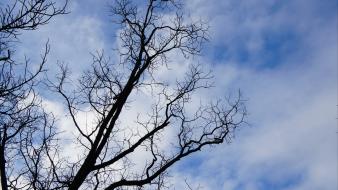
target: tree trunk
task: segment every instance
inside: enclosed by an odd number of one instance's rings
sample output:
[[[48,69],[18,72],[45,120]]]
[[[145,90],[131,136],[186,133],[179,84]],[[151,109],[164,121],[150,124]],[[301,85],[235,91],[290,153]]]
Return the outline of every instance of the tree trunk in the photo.
[[[81,166],[79,170],[76,174],[73,180],[70,185],[69,190],[78,190],[85,180],[88,175],[91,171],[91,168],[94,166],[95,162],[95,156],[94,158],[93,154],[89,153],[88,157],[86,158],[84,162]]]
[[[0,186],[2,190],[8,190],[7,180],[6,173],[6,169],[5,164],[6,164],[4,151],[4,147],[2,146],[0,146],[0,172],[1,184]]]

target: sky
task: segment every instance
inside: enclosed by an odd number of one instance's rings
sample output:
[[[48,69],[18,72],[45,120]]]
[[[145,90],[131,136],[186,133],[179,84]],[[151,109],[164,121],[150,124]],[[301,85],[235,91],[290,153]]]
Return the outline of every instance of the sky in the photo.
[[[201,56],[195,59],[213,72],[216,87],[211,89],[212,93],[201,92],[200,97],[205,98],[210,94],[217,96],[225,96],[240,89],[245,99],[248,112],[247,125],[237,131],[235,137],[230,144],[225,144],[202,151],[177,164],[170,171],[173,189],[188,189],[185,180],[194,189],[213,190],[332,190],[337,189],[338,151],[337,142],[337,41],[337,0],[212,0],[186,0],[184,10],[193,18],[199,18],[208,22],[210,39],[204,46]],[[47,66],[51,75],[56,72],[55,65],[57,61],[66,62],[72,70],[74,77],[80,75],[82,70],[92,62],[90,53],[100,49],[114,56],[111,50],[115,43],[116,26],[112,23],[108,7],[110,0],[89,1],[72,0],[69,7],[70,14],[53,19],[48,25],[40,27],[38,31],[23,33],[17,55],[28,55],[34,62],[47,39],[52,47]],[[62,115],[64,111],[61,104],[49,92],[41,92],[42,97],[53,106],[53,110]],[[172,59],[170,67],[174,70],[187,68],[187,64],[182,63],[181,58]],[[164,79],[172,76],[173,70],[162,74]],[[134,112],[142,110],[144,105],[138,104]]]

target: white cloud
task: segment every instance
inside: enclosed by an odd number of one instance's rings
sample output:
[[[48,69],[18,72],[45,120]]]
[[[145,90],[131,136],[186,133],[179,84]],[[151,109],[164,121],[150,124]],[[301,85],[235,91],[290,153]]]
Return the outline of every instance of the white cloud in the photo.
[[[191,164],[191,169],[186,168],[181,171],[180,164],[173,171],[173,182],[177,185],[176,189],[185,189],[184,180],[185,176],[194,188],[200,184],[204,189],[224,189],[229,190],[242,189],[247,190],[262,189],[268,183],[284,186],[285,190],[335,189],[337,176],[336,116],[336,102],[337,50],[336,19],[328,20],[320,15],[316,10],[314,2],[300,0],[283,2],[266,0],[262,1],[253,0],[245,1],[207,1],[197,0],[188,2],[193,17],[200,17],[209,19],[211,27],[211,46],[221,46],[220,50],[213,54],[225,54],[229,56],[222,59],[216,59],[211,55],[205,55],[201,61],[205,67],[213,69],[217,86],[210,91],[201,93],[200,97],[209,97],[211,93],[216,96],[224,96],[240,87],[248,99],[249,121],[252,125],[239,131],[233,144],[229,146],[220,146],[192,157],[199,164]],[[67,15],[42,28],[39,33],[30,33],[23,37],[25,48],[21,50],[30,55],[35,53],[37,48],[42,47],[43,42],[49,37],[52,46],[51,61],[54,62],[59,59],[69,62],[76,72],[92,61],[89,52],[108,47],[104,33],[102,20],[98,17],[88,17],[83,11],[81,14]],[[253,67],[261,64],[272,50],[266,50],[267,36],[273,33],[281,33],[290,29],[299,39],[293,39],[297,47],[289,51],[281,51],[282,56],[274,68]],[[175,81],[173,74],[182,75],[187,66],[185,61],[175,57],[169,65],[170,71],[159,70],[161,79]],[[130,120],[127,124],[131,126],[138,112],[145,111],[150,103],[146,98],[135,103],[133,109],[127,110],[123,116],[124,120]],[[239,64],[237,50],[248,50],[249,59]],[[50,102],[49,107],[60,115],[64,115],[62,108],[54,102]],[[70,126],[69,120],[62,120],[62,126]],[[145,157],[142,153],[134,158]],[[293,43],[285,42],[286,47]],[[78,3],[75,9],[81,9]],[[184,165],[189,167],[189,160]],[[53,62],[49,66],[53,69]]]
[[[192,181],[199,181],[205,184],[205,189],[225,189],[229,190],[242,189],[271,189],[272,184],[274,189],[288,189],[292,190],[319,189],[329,190],[337,187],[337,175],[336,114],[336,88],[337,38],[336,34],[335,21],[320,17],[312,4],[302,1],[287,2],[280,10],[271,15],[257,14],[263,13],[276,2],[262,2],[252,1],[236,3],[230,2],[217,4],[195,1],[190,5],[196,14],[211,18],[212,42],[223,43],[225,47],[238,45],[237,39],[245,38],[250,39],[245,43],[252,44],[251,38],[264,37],[264,31],[274,32],[273,28],[282,29],[286,26],[291,28],[301,38],[296,51],[286,54],[276,67],[259,69],[244,64],[236,65],[236,61],[231,58],[224,60],[213,60],[212,56],[203,59],[217,64],[212,66],[216,69],[217,89],[233,89],[239,86],[248,98],[249,122],[252,126],[244,128],[238,132],[234,143],[229,146],[221,146],[216,148],[211,152],[206,152],[199,156],[202,161],[197,165],[190,165],[197,168],[186,171],[180,171],[184,165],[189,167],[189,161],[175,169],[179,176],[191,172],[195,174],[188,177]],[[249,48],[254,57],[257,51]],[[255,62],[262,61],[262,58],[256,57]],[[307,6],[299,11],[293,9]],[[222,71],[230,69],[230,74]],[[244,22],[238,22],[241,18]],[[221,90],[217,94],[222,95]],[[316,22],[312,22],[315,17]]]
[[[43,48],[48,40],[51,48],[49,53],[47,66],[50,74],[54,74],[57,70],[57,62],[60,61],[68,64],[73,71],[74,76],[78,74],[84,69],[88,67],[92,60],[91,54],[98,50],[99,51],[103,49],[110,49],[106,46],[107,42],[105,41],[106,35],[103,30],[103,26],[107,21],[96,15],[92,15],[82,10],[85,7],[80,6],[79,2],[71,1],[67,9],[70,14],[56,16],[46,25],[40,26],[38,30],[32,31],[26,31],[20,36],[21,44],[18,46],[17,57],[23,57],[23,55],[28,55],[33,65],[37,63],[40,57],[39,53]],[[97,5],[98,8],[104,3],[102,2]]]

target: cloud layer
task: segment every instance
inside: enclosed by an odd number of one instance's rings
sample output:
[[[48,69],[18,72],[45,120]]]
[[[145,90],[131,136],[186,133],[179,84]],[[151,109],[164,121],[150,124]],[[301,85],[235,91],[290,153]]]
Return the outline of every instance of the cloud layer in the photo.
[[[235,140],[230,146],[217,147],[212,151],[197,157],[198,163],[187,162],[177,169],[179,175],[186,176],[184,168],[191,166],[194,169],[188,169],[190,181],[196,186],[200,183],[205,189],[228,189],[232,190],[243,189],[247,190],[276,189],[300,190],[311,189],[335,189],[337,185],[337,153],[335,109],[337,83],[336,78],[337,48],[336,11],[331,8],[336,3],[327,1],[325,5],[310,1],[225,1],[217,5],[211,2],[195,1],[190,6],[190,10],[194,10],[195,16],[205,17],[210,21],[212,38],[209,50],[204,58],[215,67],[219,89],[232,89],[239,86],[248,98],[249,120],[250,126],[239,131]],[[223,82],[228,79],[232,82]]]
[[[190,12],[192,18],[201,18],[210,24],[210,43],[206,45],[203,55],[198,60],[214,71],[216,86],[211,93],[217,96],[224,96],[240,88],[245,96],[249,113],[248,126],[239,130],[232,144],[218,146],[209,151],[203,151],[179,164],[172,170],[173,182],[177,189],[187,189],[184,179],[194,188],[200,185],[202,189],[247,190],[318,190],[329,190],[337,188],[337,144],[336,111],[337,79],[337,2],[330,0],[321,1],[307,0],[280,1],[274,0],[245,0],[213,1],[193,0],[186,4],[186,10]],[[29,55],[35,55],[37,51],[49,37],[52,48],[49,65],[52,73],[57,60],[68,62],[76,76],[91,60],[90,52],[102,49],[110,52],[114,39],[110,35],[114,33],[114,28],[105,16],[106,10],[102,10],[108,2],[100,0],[95,6],[76,1],[70,6],[72,13],[54,21],[49,25],[42,27],[39,33],[26,33],[22,38],[23,47],[17,54],[24,52]],[[187,65],[176,64],[173,58],[173,71],[182,69]],[[164,71],[163,78],[172,76]],[[55,98],[45,95],[45,98],[50,100]],[[202,91],[200,97],[207,97]]]

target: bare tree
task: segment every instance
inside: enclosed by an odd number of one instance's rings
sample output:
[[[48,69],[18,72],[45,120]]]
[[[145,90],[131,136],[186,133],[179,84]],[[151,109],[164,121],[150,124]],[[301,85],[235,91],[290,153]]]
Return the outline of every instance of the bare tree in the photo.
[[[69,78],[70,72],[65,65],[61,65],[61,73],[57,78],[59,82],[50,82],[50,86],[63,97],[71,119],[77,131],[78,136],[75,140],[82,148],[79,155],[80,159],[76,162],[55,161],[50,157],[51,166],[55,166],[52,171],[57,183],[62,184],[69,189],[143,189],[147,187],[157,189],[163,188],[167,185],[165,180],[168,175],[168,169],[180,160],[206,147],[222,143],[230,140],[235,129],[243,124],[245,116],[245,109],[240,94],[234,102],[220,99],[200,104],[194,111],[188,110],[189,105],[197,103],[191,99],[199,89],[208,89],[212,87],[212,76],[210,72],[204,72],[202,66],[198,64],[192,64],[183,79],[178,81],[173,85],[161,80],[157,72],[162,68],[168,68],[173,55],[182,53],[186,58],[200,53],[202,44],[207,38],[207,26],[201,21],[189,21],[183,13],[181,1],[162,1],[148,0],[144,6],[128,0],[116,0],[112,7],[114,22],[120,24],[118,55],[120,56],[119,61],[114,63],[102,52],[93,55],[93,63],[91,68],[84,73],[77,84]],[[151,110],[139,113],[139,117],[129,119],[133,124],[126,124],[121,118],[124,112],[132,107],[133,101],[131,97],[137,98],[137,93],[144,91],[150,92],[152,97]],[[95,121],[91,124],[82,125],[79,116],[80,112],[89,112],[95,114]],[[168,146],[164,146],[164,139],[171,134],[172,139]],[[137,164],[132,156],[140,152],[145,156],[137,159]],[[141,169],[135,169],[141,160]]]
[[[52,144],[55,133],[52,127],[54,121],[53,117],[42,109],[40,100],[36,92],[35,88],[38,83],[38,76],[43,72],[49,50],[49,44],[47,43],[41,57],[41,62],[37,64],[37,69],[31,72],[30,67],[29,59],[25,58],[23,63],[15,60],[12,55],[15,51],[15,42],[18,42],[20,33],[25,30],[35,30],[39,26],[47,24],[50,19],[56,15],[65,14],[65,7],[67,2],[60,7],[57,7],[55,2],[47,0],[14,0],[5,5],[1,4],[0,13],[0,169],[1,187],[3,190],[12,189],[49,189],[51,180],[48,174],[48,168],[46,168],[43,160],[49,149],[53,148]]]
[[[159,73],[161,69],[169,69],[175,56],[182,55],[187,58],[200,54],[202,45],[207,39],[207,26],[201,21],[193,21],[187,18],[183,11],[181,1],[171,0],[149,0],[143,2],[128,0],[116,0],[111,8],[115,22],[121,26],[119,31],[117,53],[120,59],[114,62],[102,52],[94,53],[92,67],[85,71],[77,83],[70,78],[70,71],[65,65],[60,64],[61,71],[54,81],[50,79],[48,85],[62,97],[75,129],[77,148],[72,151],[79,157],[77,161],[69,160],[60,147],[63,142],[55,129],[53,117],[44,111],[35,90],[39,75],[43,69],[49,49],[48,42],[37,71],[30,72],[27,59],[20,69],[12,57],[13,50],[11,44],[17,40],[21,30],[34,30],[39,26],[47,23],[54,16],[65,13],[65,6],[59,7],[51,0],[17,0],[0,10],[1,21],[0,32],[0,61],[1,65],[0,86],[0,149],[1,153],[0,164],[2,189],[108,189],[161,189],[170,187],[166,180],[169,175],[169,168],[179,161],[203,148],[230,141],[236,128],[243,124],[246,113],[240,95],[233,101],[226,99],[208,100],[204,102],[195,100],[199,90],[212,88],[212,73],[204,71],[203,66],[199,64],[191,64],[183,78],[170,81],[162,80]],[[149,109],[141,112],[134,118],[123,118],[143,92],[150,95]],[[85,124],[81,121],[81,113],[94,114],[94,121]],[[141,154],[143,157],[134,157]]]

